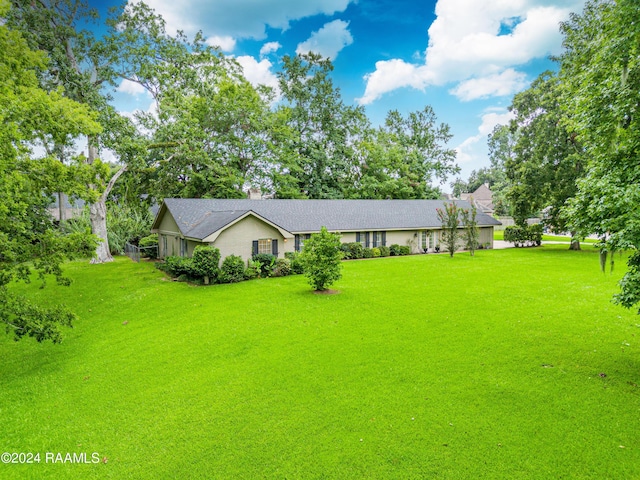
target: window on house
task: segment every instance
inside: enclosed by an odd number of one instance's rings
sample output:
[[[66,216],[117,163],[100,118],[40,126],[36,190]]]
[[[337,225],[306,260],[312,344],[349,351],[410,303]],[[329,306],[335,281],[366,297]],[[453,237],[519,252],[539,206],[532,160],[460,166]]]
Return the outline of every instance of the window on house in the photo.
[[[272,254],[272,239],[268,238],[270,239],[259,239],[258,242],[258,253],[263,254]]]
[[[429,247],[428,242],[428,232],[426,231],[422,231],[421,234],[421,247],[424,251],[425,250]]]
[[[162,256],[167,256],[168,248],[167,242],[168,243],[166,235],[162,235]]]
[[[433,232],[429,232],[428,239],[429,237],[429,248],[433,248],[434,246],[434,234]]]
[[[373,241],[373,247],[378,247],[382,245],[383,243],[382,232],[374,232],[372,233]]]
[[[181,238],[180,241],[180,256],[184,257],[187,256],[188,253],[187,240],[183,238]]]
[[[306,240],[310,239],[311,235],[312,234],[297,234],[295,237],[295,250],[299,252],[303,250],[304,244]]]
[[[361,243],[363,247],[367,248],[368,246],[369,248],[369,236],[368,232],[356,232],[356,243]]]

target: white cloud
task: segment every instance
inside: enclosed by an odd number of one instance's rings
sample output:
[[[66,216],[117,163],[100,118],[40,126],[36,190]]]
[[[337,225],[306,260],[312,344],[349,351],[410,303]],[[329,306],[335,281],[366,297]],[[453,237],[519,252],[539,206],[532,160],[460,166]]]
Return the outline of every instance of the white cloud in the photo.
[[[479,78],[475,78],[461,82],[458,86],[449,92],[463,101],[467,101],[496,96],[506,96],[515,94],[525,88],[528,84],[525,73],[518,72],[510,68],[501,73]]]
[[[193,0],[187,1],[165,0],[146,0],[146,3],[165,19],[168,31],[182,30],[190,36],[201,30],[207,35],[231,36],[235,38],[248,38],[261,39],[265,38],[265,26],[286,31],[291,21],[315,15],[322,14],[330,16],[343,11],[355,0],[273,0],[267,1],[245,0]],[[130,4],[139,0],[129,0]]]
[[[273,88],[277,96],[279,96],[278,79],[276,75],[271,70],[273,66],[269,60],[263,58],[259,63],[254,57],[248,56],[239,56],[234,59],[240,64],[243,69],[245,78],[253,85],[265,85]]]
[[[260,56],[263,57],[275,52],[283,46],[278,42],[268,42],[263,45],[260,50]]]
[[[232,36],[219,36],[215,35],[208,38],[206,42],[209,46],[215,47],[219,47],[223,52],[231,52],[235,49],[236,41]]]
[[[348,29],[349,23],[341,20],[336,20],[327,23],[320,29],[312,33],[311,37],[297,46],[296,54],[305,54],[311,52],[317,53],[326,58],[335,59],[340,51],[345,47],[353,43],[353,38]]]
[[[123,93],[136,96],[148,93],[144,87],[138,83],[125,79],[123,79],[120,84],[116,89],[117,92]]]
[[[492,133],[496,125],[507,125],[510,120],[514,118],[514,114],[501,108],[487,109],[487,113],[483,114],[481,118],[481,123],[478,129],[478,134],[467,138],[459,145],[455,148],[456,154],[456,159],[459,164],[468,164],[473,162],[486,163],[486,144],[487,136]]]
[[[548,5],[548,0],[497,0],[493,2],[480,2],[476,0],[439,0],[436,6],[436,19],[429,29],[429,40],[424,65],[408,63],[398,59],[376,63],[376,71],[366,76],[367,85],[360,103],[370,103],[389,91],[403,87],[424,88],[429,85],[444,85],[448,83],[477,80],[460,87],[460,94],[472,96],[477,92],[484,92],[483,95],[500,95],[505,89],[490,88],[492,82],[512,67],[524,64],[535,58],[542,58],[560,51],[561,45],[560,22],[567,19],[570,11],[580,11],[585,0],[574,0],[565,3],[563,7]],[[520,80],[509,73],[504,79],[510,78],[510,88],[515,88]],[[511,26],[507,34],[500,34],[505,25]],[[412,78],[410,82],[405,80],[406,75]]]
[[[502,111],[500,114],[496,111],[491,111],[493,112],[485,113],[482,117],[482,122],[478,130],[480,135],[486,136],[490,134],[493,130],[496,125],[508,125],[510,121],[514,118],[513,112],[507,111]]]
[[[428,73],[425,66],[417,67],[397,58],[392,60],[376,62],[376,71],[365,76],[367,84],[364,96],[355,100],[359,103],[364,105],[372,102],[386,93],[404,87],[411,87],[415,89],[422,90],[429,84]]]

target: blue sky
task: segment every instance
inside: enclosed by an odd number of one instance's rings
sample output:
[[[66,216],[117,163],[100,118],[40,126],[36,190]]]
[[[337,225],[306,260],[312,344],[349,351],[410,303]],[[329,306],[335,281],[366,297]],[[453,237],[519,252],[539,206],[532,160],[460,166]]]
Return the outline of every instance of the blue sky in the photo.
[[[585,0],[213,0],[146,0],[148,4],[165,18],[169,31],[180,29],[191,36],[201,29],[210,43],[220,46],[227,55],[234,56],[245,70],[245,75],[251,82],[274,85],[281,57],[311,50],[332,58],[335,68],[333,78],[342,93],[345,102],[364,106],[370,119],[376,124],[383,121],[387,111],[395,108],[404,114],[432,105],[440,122],[448,123],[454,136],[449,146],[457,149],[462,178],[466,179],[471,171],[488,165],[486,140],[494,125],[508,122],[508,107],[514,94],[526,88],[539,73],[556,67],[547,57],[560,52],[561,38],[558,28],[560,22],[567,19],[570,12],[581,12]],[[151,99],[131,85],[122,84],[116,96],[117,105],[123,112],[149,108]],[[104,7],[105,3],[95,1],[95,7]]]

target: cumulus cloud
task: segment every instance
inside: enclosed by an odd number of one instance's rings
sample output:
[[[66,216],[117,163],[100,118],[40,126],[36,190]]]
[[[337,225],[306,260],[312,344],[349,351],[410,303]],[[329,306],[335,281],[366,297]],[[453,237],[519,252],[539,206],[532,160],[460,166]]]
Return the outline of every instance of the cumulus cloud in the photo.
[[[512,67],[522,65],[535,58],[542,58],[559,52],[561,47],[560,22],[567,19],[570,12],[581,10],[585,0],[573,0],[566,3],[564,7],[550,6],[546,0],[517,0],[489,2],[479,2],[475,0],[439,0],[436,6],[436,19],[429,29],[429,40],[423,65],[416,64],[397,59],[377,62],[375,71],[365,77],[367,83],[364,96],[358,101],[364,104],[374,101],[384,94],[397,88],[410,87],[422,89],[430,85],[443,85],[453,82],[468,82],[455,89],[461,97],[478,98],[473,95],[487,96],[500,95],[511,89],[510,94],[518,86],[522,87],[523,77],[518,77]],[[495,82],[501,79],[509,81],[508,87],[498,89]]]
[[[174,32],[180,29],[191,36],[200,29],[207,35],[230,36],[234,38],[247,38],[264,39],[266,26],[282,30],[287,30],[291,21],[315,15],[322,14],[330,16],[343,11],[355,0],[272,0],[268,1],[242,0],[192,0],[186,1],[164,0],[146,0],[146,3],[165,19],[169,31]],[[139,0],[129,0],[130,4]]]
[[[235,49],[236,41],[232,36],[219,36],[215,35],[208,38],[205,42],[210,46],[214,47],[218,47],[224,52],[231,52]]]
[[[468,101],[483,98],[512,95],[524,89],[528,84],[526,74],[510,68],[503,72],[485,77],[470,79],[462,82],[455,88],[449,91],[454,95],[463,101]]]
[[[484,153],[479,153],[480,147],[479,143],[486,140],[487,136],[492,133],[496,125],[507,125],[510,120],[514,118],[514,113],[502,109],[496,109],[493,111],[489,110],[481,116],[481,123],[478,129],[478,134],[467,138],[459,145],[455,148],[456,154],[456,159],[459,164],[471,163],[471,162],[484,160]]]
[[[261,57],[266,56],[279,50],[282,46],[279,42],[268,42],[263,45],[260,50],[260,55]]]
[[[120,84],[116,89],[117,92],[123,93],[136,96],[147,93],[147,90],[143,86],[138,83],[125,79],[123,79]]]
[[[320,29],[312,33],[311,37],[297,46],[296,54],[305,54],[311,52],[317,53],[326,58],[335,59],[340,51],[345,47],[353,43],[353,38],[348,29],[349,23],[341,20],[336,20],[327,23]]]
[[[249,82],[255,86],[260,85],[265,85],[273,88],[277,96],[279,96],[278,79],[272,70],[273,64],[267,59],[263,59],[258,62],[253,56],[239,56],[234,59],[240,64],[243,69],[244,75]]]
[[[391,59],[393,60],[380,61],[376,62],[376,70],[372,73],[366,75],[365,80],[367,84],[363,97],[356,99],[357,102],[364,105],[374,101],[386,93],[404,87],[411,87],[415,89],[422,90],[430,83],[429,78],[430,76],[425,66],[416,66],[399,59]]]

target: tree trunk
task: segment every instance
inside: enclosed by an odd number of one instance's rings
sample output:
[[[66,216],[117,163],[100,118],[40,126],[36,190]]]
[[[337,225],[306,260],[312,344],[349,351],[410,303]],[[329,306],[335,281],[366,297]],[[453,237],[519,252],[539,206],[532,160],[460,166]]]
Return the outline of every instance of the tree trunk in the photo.
[[[570,250],[581,250],[580,241],[576,237],[576,232],[571,232],[571,243],[569,249]]]
[[[60,192],[58,192],[59,213],[59,226],[60,224],[61,226],[65,219],[65,214],[64,216],[65,210],[65,201],[65,197],[64,193]]]
[[[106,219],[106,197],[104,194],[97,202],[90,205],[90,217],[92,233],[99,237],[100,242],[96,250],[95,256],[91,261],[92,264],[104,263],[113,261],[113,257],[111,256],[108,243]]]

